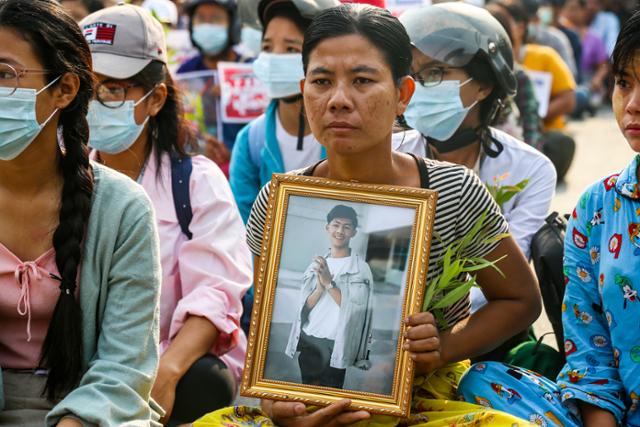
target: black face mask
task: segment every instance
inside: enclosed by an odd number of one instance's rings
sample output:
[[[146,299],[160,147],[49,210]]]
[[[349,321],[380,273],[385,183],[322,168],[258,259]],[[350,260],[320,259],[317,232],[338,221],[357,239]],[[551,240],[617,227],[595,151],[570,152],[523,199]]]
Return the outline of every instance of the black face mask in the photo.
[[[432,146],[440,153],[448,153],[465,147],[479,140],[486,155],[492,158],[497,157],[504,149],[503,145],[491,135],[489,128],[477,129],[459,129],[452,137],[445,141],[440,141],[429,137],[425,137],[428,143]],[[495,144],[495,149],[491,147]]]

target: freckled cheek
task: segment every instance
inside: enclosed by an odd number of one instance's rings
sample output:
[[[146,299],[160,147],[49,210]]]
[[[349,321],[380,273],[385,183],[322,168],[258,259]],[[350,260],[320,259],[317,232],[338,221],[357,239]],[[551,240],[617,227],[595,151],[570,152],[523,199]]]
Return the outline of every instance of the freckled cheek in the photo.
[[[304,99],[305,113],[310,125],[311,129],[316,136],[320,136],[317,134],[321,131],[322,125],[322,118],[327,107],[327,97],[322,95],[305,93]]]
[[[389,125],[395,117],[395,109],[392,100],[389,96],[377,96],[375,97],[369,97],[360,104],[362,105],[361,114],[362,120],[366,123],[366,127],[373,133],[377,133],[380,131],[388,131]]]

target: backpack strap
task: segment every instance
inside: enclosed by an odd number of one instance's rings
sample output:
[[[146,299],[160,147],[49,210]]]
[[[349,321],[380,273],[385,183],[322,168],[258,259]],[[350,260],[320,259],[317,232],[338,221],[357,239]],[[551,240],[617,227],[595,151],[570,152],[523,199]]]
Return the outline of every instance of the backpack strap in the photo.
[[[189,229],[193,214],[190,199],[189,184],[190,186],[190,178],[193,168],[191,156],[183,156],[173,151],[170,156],[171,160],[171,177],[174,206],[180,227],[183,233],[190,241],[193,236]]]
[[[261,163],[261,152],[265,144],[266,122],[266,115],[261,115],[249,126],[248,137],[250,159],[254,165],[259,166]]]

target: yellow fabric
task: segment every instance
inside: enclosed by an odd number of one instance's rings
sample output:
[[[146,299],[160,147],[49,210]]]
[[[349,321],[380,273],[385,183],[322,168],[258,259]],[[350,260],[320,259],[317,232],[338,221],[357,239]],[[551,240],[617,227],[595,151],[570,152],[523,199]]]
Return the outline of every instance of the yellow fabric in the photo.
[[[522,64],[525,68],[533,71],[546,72],[552,75],[551,97],[568,90],[575,90],[576,84],[570,69],[556,51],[552,48],[545,46],[533,44],[528,44],[523,47],[524,51],[524,55],[522,59]],[[555,119],[549,120],[544,120],[544,126],[545,130],[563,130],[566,125],[565,117],[556,117]]]
[[[445,367],[427,376],[415,377],[411,415],[407,420],[394,417],[375,415],[369,419],[353,425],[355,427],[402,427],[406,426],[425,427],[460,427],[483,426],[510,427],[533,426],[533,424],[503,412],[456,400],[457,385],[462,375],[469,367],[469,362],[459,362]],[[194,423],[192,427],[252,427],[256,426],[265,427],[272,427],[276,425],[259,409],[247,407],[228,407],[206,415]]]

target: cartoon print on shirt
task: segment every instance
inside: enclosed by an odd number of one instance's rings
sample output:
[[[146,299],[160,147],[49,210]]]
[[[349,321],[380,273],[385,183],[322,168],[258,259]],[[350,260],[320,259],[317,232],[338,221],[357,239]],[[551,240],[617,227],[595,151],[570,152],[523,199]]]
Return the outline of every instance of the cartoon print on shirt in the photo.
[[[623,294],[624,301],[623,304],[623,308],[626,309],[629,302],[638,302],[638,292],[634,288],[630,280],[626,277],[616,274],[615,279],[615,283],[620,287]]]
[[[603,183],[606,191],[610,191],[611,189],[615,187],[619,174],[615,174],[606,178]]]
[[[634,251],[634,255],[640,255],[640,223],[630,223],[628,227],[628,231],[630,236],[630,239],[632,243],[635,247]]]
[[[608,248],[609,246],[609,252],[613,254],[614,254],[614,259],[618,259],[620,252],[622,244],[622,235],[617,233],[613,234],[609,241]]]
[[[516,390],[512,389],[508,389],[500,384],[496,383],[492,383],[491,386],[494,391],[501,397],[506,399],[508,403],[512,404],[517,401],[521,400],[521,396]]]
[[[581,249],[585,249],[587,245],[588,241],[588,237],[585,235],[581,233],[575,228],[574,227],[572,237],[573,235],[573,241],[576,247],[580,248]]]
[[[616,213],[620,210],[621,206],[621,202],[619,198],[617,197],[616,197],[614,202],[614,206],[613,209],[614,213]]]
[[[592,218],[587,225],[587,235],[590,235],[593,228],[599,225],[604,224],[604,220],[602,214],[602,209],[598,209],[594,214]]]
[[[590,250],[590,258],[593,265],[597,264],[600,260],[600,248],[597,246],[592,246]]]
[[[638,408],[640,405],[640,395],[635,392],[630,392],[629,397],[631,401],[631,405],[629,409],[630,412],[635,412]]]

